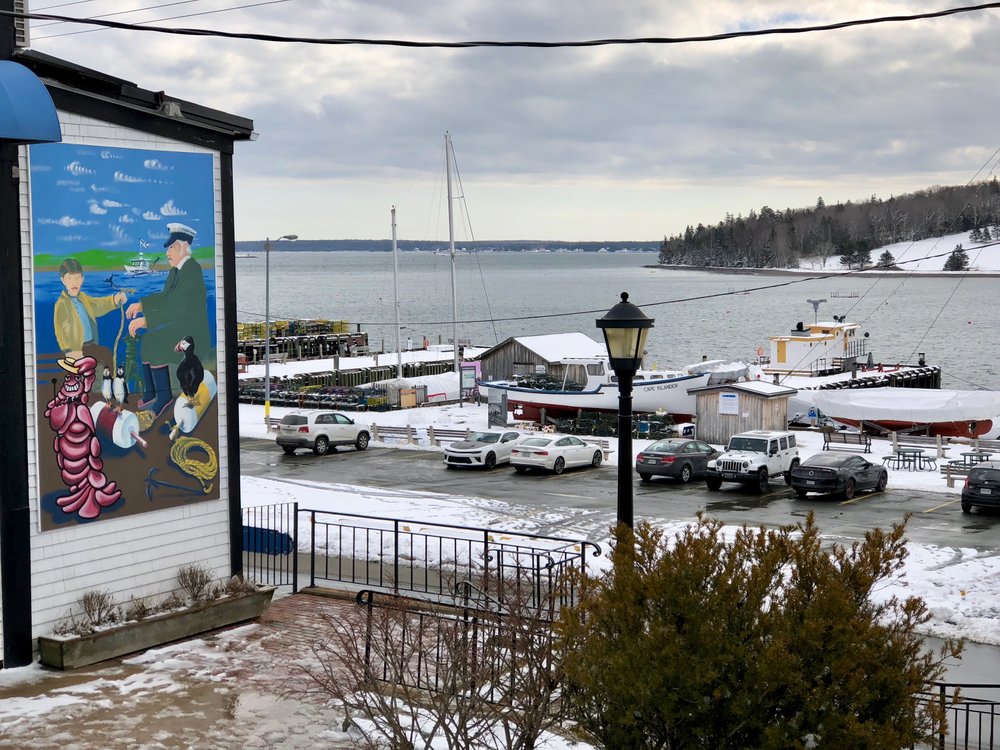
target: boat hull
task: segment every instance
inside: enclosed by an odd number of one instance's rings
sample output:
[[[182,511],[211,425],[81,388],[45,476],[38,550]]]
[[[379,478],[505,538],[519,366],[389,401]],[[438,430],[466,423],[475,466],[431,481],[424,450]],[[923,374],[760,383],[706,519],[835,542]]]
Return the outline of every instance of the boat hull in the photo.
[[[618,384],[603,384],[594,389],[582,391],[552,391],[523,388],[500,383],[483,383],[484,388],[506,392],[508,410],[520,419],[539,421],[544,417],[576,418],[583,411],[617,413],[619,406]],[[709,372],[670,379],[638,382],[633,385],[632,404],[633,413],[667,412],[677,421],[688,421],[695,415],[696,397],[687,390],[706,386],[710,377]]]

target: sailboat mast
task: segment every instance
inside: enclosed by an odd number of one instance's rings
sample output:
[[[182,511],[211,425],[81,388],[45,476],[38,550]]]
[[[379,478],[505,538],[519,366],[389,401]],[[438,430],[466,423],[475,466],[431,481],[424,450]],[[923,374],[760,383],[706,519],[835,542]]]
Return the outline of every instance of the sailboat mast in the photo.
[[[456,257],[454,237],[454,228],[452,182],[452,156],[453,156],[450,133],[445,132],[446,158],[446,168],[448,201],[449,239],[451,266],[452,306],[453,328],[453,366],[456,373],[460,373],[459,362],[457,326],[458,313],[456,287]]]
[[[397,235],[396,224],[396,208],[394,205],[391,210],[391,229],[393,261],[394,294],[395,324],[397,359],[397,377],[402,379],[403,375],[401,352],[401,338],[399,296],[398,271]]]

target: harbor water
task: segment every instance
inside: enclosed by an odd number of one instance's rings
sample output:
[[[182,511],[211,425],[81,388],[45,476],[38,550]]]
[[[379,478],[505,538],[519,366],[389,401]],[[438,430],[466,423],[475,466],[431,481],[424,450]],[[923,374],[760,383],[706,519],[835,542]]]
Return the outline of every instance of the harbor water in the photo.
[[[508,337],[580,331],[600,341],[595,323],[625,292],[656,322],[647,342],[647,365],[678,367],[707,359],[752,359],[759,346],[767,350],[769,336],[787,333],[799,322],[813,323],[814,311],[807,299],[821,299],[819,321],[845,314],[847,320],[860,323],[876,362],[915,364],[921,351],[929,363],[943,368],[943,388],[1000,390],[1000,371],[992,341],[1000,325],[1000,306],[995,304],[996,278],[895,276],[751,275],[657,269],[655,253],[533,252],[457,253],[456,280],[459,340],[490,347]],[[372,347],[395,350],[393,262],[392,253],[272,250],[270,261],[270,309],[272,319],[344,319],[368,332]],[[449,342],[452,336],[451,258],[446,254],[408,252],[398,254],[400,316],[402,345],[420,346],[425,337],[432,343]],[[264,320],[265,256],[237,260],[238,318],[245,321]]]

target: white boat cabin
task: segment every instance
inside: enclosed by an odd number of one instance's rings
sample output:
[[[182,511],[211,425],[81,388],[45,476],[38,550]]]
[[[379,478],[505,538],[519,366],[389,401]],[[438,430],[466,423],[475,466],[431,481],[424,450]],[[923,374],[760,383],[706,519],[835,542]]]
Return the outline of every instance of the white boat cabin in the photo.
[[[860,323],[820,322],[804,325],[801,321],[790,334],[770,337],[769,358],[765,359],[763,350],[758,349],[760,364],[766,373],[812,375],[848,371],[854,363],[863,364],[862,358],[867,357],[867,334],[859,334]]]

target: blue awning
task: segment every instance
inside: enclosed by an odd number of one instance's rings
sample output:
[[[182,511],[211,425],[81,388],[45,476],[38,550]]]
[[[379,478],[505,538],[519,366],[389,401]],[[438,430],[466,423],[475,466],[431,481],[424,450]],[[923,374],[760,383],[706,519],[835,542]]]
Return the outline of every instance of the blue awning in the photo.
[[[56,110],[50,95],[42,82],[26,67],[11,61],[0,61],[0,141],[22,144],[54,142],[62,141],[61,131]]]

